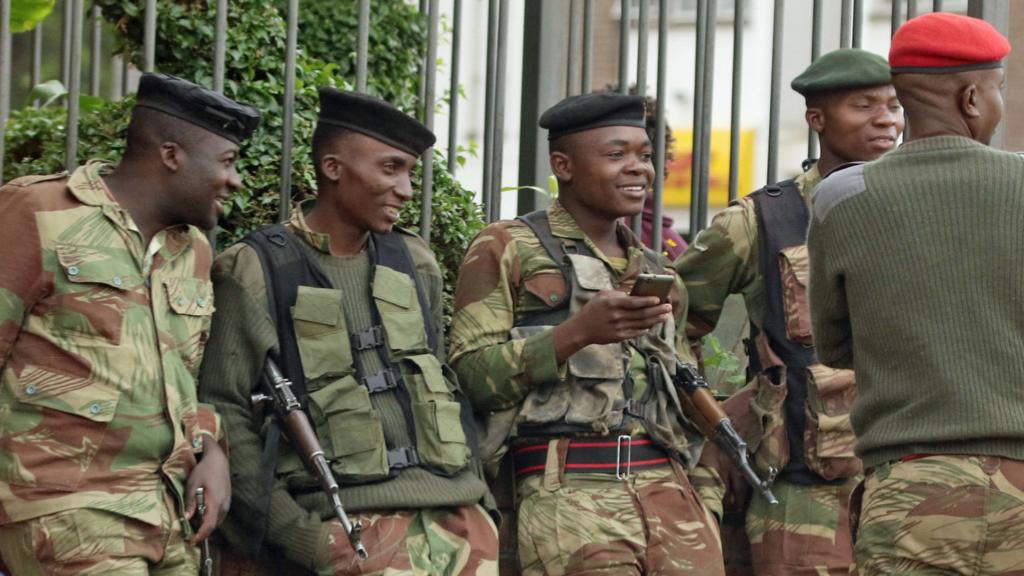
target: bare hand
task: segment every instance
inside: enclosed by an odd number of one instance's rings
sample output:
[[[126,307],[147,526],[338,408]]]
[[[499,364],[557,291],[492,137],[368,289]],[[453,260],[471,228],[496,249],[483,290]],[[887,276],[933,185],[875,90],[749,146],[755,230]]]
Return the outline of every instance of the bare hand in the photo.
[[[190,475],[186,485],[186,519],[191,520],[197,509],[195,494],[197,488],[204,487],[206,507],[206,513],[202,520],[191,541],[191,545],[197,545],[210,536],[225,517],[230,507],[231,489],[228,460],[220,446],[210,436],[203,436],[204,448],[201,459]]]
[[[657,296],[635,297],[613,289],[600,292],[575,315],[555,328],[554,339],[557,360],[561,363],[577,351],[590,344],[603,344],[621,342],[641,335],[648,330],[670,319],[672,312],[671,304],[661,304]]]

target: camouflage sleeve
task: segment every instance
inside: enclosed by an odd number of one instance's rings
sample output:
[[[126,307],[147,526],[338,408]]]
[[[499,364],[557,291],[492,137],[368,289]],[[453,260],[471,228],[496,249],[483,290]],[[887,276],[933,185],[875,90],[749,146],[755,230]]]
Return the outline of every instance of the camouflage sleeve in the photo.
[[[43,275],[41,249],[39,235],[36,225],[35,208],[31,201],[30,193],[19,187],[6,186],[0,189],[0,246],[6,247],[0,259],[0,370],[5,365],[27,314],[43,295],[46,285]]]
[[[262,268],[255,252],[243,243],[228,249],[215,260],[212,273],[217,305],[200,374],[199,398],[215,406],[230,433],[231,447],[229,462],[232,474],[232,507],[221,531],[232,546],[242,548],[254,533],[259,533],[263,526],[257,512],[266,492],[261,468],[263,441],[259,428],[260,420],[254,417],[251,394],[258,380],[266,354],[277,346],[276,331],[268,312]],[[281,483],[271,490],[270,514],[266,524],[266,540],[293,561],[309,567],[323,539],[323,523],[298,505]]]
[[[455,298],[455,308],[450,339],[451,362],[476,410],[484,412],[509,408],[522,401],[535,385],[559,381],[559,369],[555,356],[551,330],[544,330],[527,338],[512,340],[509,335],[515,321],[516,292],[521,284],[521,260],[517,250],[518,243],[511,237],[504,222],[487,226],[474,240],[461,265]]]
[[[699,338],[712,331],[717,324],[726,298],[731,294],[748,292],[757,278],[758,267],[756,219],[752,201],[744,198],[717,215],[709,227],[701,232],[674,264],[674,268],[685,284],[689,295],[689,319],[692,338]]]

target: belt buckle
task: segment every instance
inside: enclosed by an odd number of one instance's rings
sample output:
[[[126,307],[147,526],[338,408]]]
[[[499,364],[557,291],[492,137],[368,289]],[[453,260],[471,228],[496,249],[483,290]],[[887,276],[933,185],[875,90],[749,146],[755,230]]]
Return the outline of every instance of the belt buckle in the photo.
[[[616,451],[616,478],[620,480],[628,480],[630,475],[631,463],[631,435],[623,435],[617,436]],[[625,442],[625,464],[623,473],[623,445]]]

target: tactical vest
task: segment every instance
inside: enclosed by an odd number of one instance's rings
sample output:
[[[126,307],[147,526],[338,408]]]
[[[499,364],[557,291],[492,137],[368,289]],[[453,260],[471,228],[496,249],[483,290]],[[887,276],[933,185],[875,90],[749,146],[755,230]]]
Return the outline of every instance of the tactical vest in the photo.
[[[475,439],[471,413],[453,372],[436,358],[437,335],[426,298],[418,280],[410,253],[399,233],[371,234],[367,246],[372,276],[368,287],[374,326],[354,335],[346,327],[340,292],[334,288],[298,238],[279,223],[251,233],[243,240],[258,252],[266,279],[268,300],[279,338],[277,360],[310,417],[335,476],[340,483],[359,484],[383,480],[410,466],[421,466],[438,475],[451,476],[467,467]],[[375,410],[369,396],[390,390],[397,394],[413,446],[387,446],[380,414]],[[286,479],[290,490],[316,489],[319,484],[292,450],[285,450],[273,470]],[[375,349],[386,369],[369,375],[353,352]],[[276,447],[275,432],[268,434],[266,452]]]
[[[783,414],[788,455],[781,456],[781,478],[797,484],[819,484],[834,480],[841,481],[860,472],[859,460],[853,457],[853,434],[848,412],[856,394],[853,371],[831,369],[818,363],[813,345],[806,291],[808,272],[806,242],[810,216],[808,208],[794,180],[785,180],[752,193],[758,228],[758,252],[764,295],[763,333],[752,322],[748,350],[748,381],[763,373],[777,383],[784,378],[786,385]]]
[[[647,386],[642,397],[636,397],[629,367],[631,355],[626,343],[592,344],[575,353],[567,360],[566,375],[560,382],[539,386],[530,392],[517,410],[512,436],[562,436],[587,433],[607,434],[631,430],[642,424],[647,434],[671,453],[679,453],[689,464],[700,447],[699,435],[688,421],[675,409],[670,397],[671,375],[675,368],[674,321],[670,319],[656,331],[652,330],[629,342],[645,358]],[[519,319],[509,335],[514,339],[523,338],[554,327],[575,314],[600,291],[614,289],[611,270],[582,240],[559,239],[552,235],[546,211],[537,211],[518,218],[533,231],[552,260],[558,264],[564,279],[567,293],[560,306]],[[643,273],[665,273],[662,257],[646,248]]]

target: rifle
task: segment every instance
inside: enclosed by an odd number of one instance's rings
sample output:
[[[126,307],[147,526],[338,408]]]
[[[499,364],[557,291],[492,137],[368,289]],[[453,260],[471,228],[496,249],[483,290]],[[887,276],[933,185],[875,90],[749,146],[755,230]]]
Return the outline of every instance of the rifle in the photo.
[[[769,469],[769,480],[762,480],[750,465],[746,443],[733,426],[731,420],[711,393],[708,384],[693,365],[677,361],[673,383],[684,391],[690,408],[687,414],[707,437],[712,439],[731,457],[743,474],[748,483],[759,492],[772,504],[779,503],[770,488],[775,472]]]
[[[268,400],[272,402],[277,417],[285,434],[294,446],[309,471],[317,477],[323,490],[331,500],[336,515],[344,529],[352,546],[360,560],[368,559],[368,554],[361,541],[361,524],[351,522],[344,509],[339,494],[340,488],[330,468],[316,434],[292,389],[292,382],[286,378],[273,360],[268,357],[264,365],[263,384],[268,394],[254,394],[252,399],[254,404]]]

